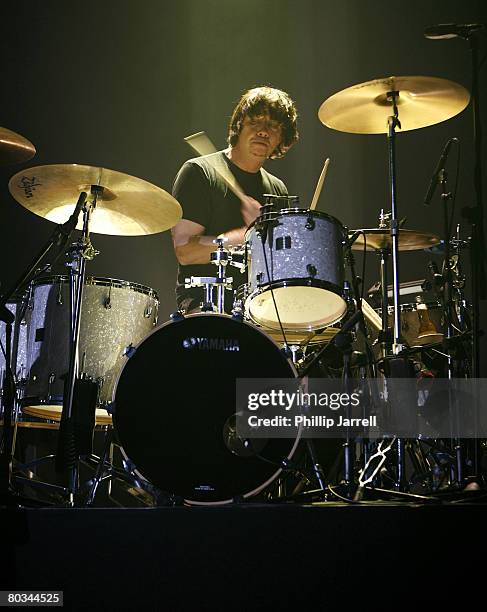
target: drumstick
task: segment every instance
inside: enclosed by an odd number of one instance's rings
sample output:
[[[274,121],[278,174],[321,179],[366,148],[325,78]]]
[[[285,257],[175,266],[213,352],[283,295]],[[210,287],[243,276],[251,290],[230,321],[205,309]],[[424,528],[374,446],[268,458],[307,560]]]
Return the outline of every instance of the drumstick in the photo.
[[[330,158],[327,158],[324,163],[324,165],[319,178],[318,181],[309,210],[313,210],[315,209],[322,190],[323,185],[325,180],[328,168],[330,162]]]
[[[209,138],[203,130],[194,134],[184,138],[187,143],[201,155],[205,155],[213,153],[217,151],[217,149]]]
[[[208,162],[227,185],[230,190],[242,201],[246,197],[245,193],[242,189],[226,164],[218,159],[213,160],[209,159]],[[206,155],[218,151],[204,131],[199,132],[184,138],[185,141],[200,155]]]
[[[382,321],[378,314],[366,300],[362,297],[361,303],[362,311],[364,316],[373,327],[379,332],[382,328]]]

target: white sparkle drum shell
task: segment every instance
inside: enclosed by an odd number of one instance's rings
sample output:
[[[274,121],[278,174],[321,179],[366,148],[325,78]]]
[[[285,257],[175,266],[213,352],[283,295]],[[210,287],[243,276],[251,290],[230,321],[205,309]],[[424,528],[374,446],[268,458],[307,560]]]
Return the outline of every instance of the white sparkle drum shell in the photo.
[[[245,305],[246,314],[251,320],[264,327],[275,329],[280,329],[274,299],[284,330],[310,331],[332,325],[342,319],[346,312],[347,306],[343,296],[344,270],[343,242],[345,234],[342,224],[335,218],[322,212],[297,209],[287,209],[277,212],[267,213],[258,218],[248,229],[246,235],[248,258],[248,295]]]
[[[100,404],[111,403],[115,382],[125,362],[125,353],[129,347],[137,345],[156,325],[159,302],[156,293],[148,287],[127,281],[98,277],[88,277],[85,282],[81,315],[79,350],[79,370],[100,384]],[[33,284],[28,328],[27,361],[28,375],[25,392],[24,405],[43,403],[62,404],[65,380],[69,364],[69,331],[70,325],[69,300],[69,282],[67,276],[54,276],[36,280]]]
[[[16,380],[20,381],[25,377],[27,364],[27,338],[28,320],[30,313],[26,307],[26,300],[18,300],[7,302],[6,306],[11,313],[16,317],[12,327],[11,349],[11,366]],[[2,387],[4,378],[5,366],[5,357],[3,351],[0,349],[0,387]],[[4,351],[6,346],[6,331],[4,322],[0,322],[0,339]]]
[[[124,367],[116,386],[113,418],[118,437],[125,454],[134,464],[140,474],[162,490],[181,497],[189,504],[227,504],[237,498],[254,496],[263,490],[278,477],[282,460],[293,456],[299,439],[283,439],[255,440],[255,448],[247,450],[235,443],[229,428],[234,422],[236,407],[236,379],[241,378],[295,378],[297,374],[291,362],[271,339],[253,326],[225,315],[203,313],[189,315],[156,328],[137,348]]]

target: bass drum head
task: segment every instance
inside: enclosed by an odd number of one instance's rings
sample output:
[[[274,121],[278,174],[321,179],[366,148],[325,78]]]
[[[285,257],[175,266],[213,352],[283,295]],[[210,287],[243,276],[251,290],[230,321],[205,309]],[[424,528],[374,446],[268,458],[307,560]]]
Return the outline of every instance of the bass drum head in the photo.
[[[116,384],[114,423],[123,450],[144,477],[162,490],[184,498],[188,503],[197,504],[229,503],[236,498],[254,496],[271,483],[280,473],[279,463],[284,459],[293,457],[299,439],[256,439],[250,451],[230,436],[235,414],[237,378],[293,378],[298,374],[273,340],[254,327],[226,316],[211,314],[193,314],[165,324],[146,337],[126,363]]]

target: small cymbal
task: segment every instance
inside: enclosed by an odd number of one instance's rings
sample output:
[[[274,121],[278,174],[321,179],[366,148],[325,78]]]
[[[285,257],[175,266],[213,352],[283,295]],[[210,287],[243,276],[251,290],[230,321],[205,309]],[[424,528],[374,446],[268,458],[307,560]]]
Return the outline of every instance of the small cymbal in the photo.
[[[73,211],[80,193],[85,190],[90,195],[92,185],[103,187],[103,194],[99,196],[91,218],[90,232],[111,235],[145,235],[159,233],[172,227],[182,218],[182,208],[174,197],[162,189],[142,179],[109,169],[73,164],[59,164],[34,167],[22,171],[13,176],[9,182],[9,190],[16,201],[35,214],[56,223],[64,223]],[[81,214],[77,229],[82,229],[82,216]]]
[[[4,127],[0,127],[0,165],[18,163],[26,161],[32,158],[36,152],[34,145],[24,137]]]
[[[396,77],[392,76],[366,82],[352,86],[334,94],[321,104],[318,114],[320,121],[328,127],[343,132],[367,134],[388,133],[388,117],[392,115],[392,102],[387,94],[392,91],[400,92],[397,98],[398,117],[401,124],[401,131],[413,130],[439,123],[456,115],[466,108],[470,99],[469,91],[459,84],[445,79],[434,77],[416,76]]]
[[[414,231],[413,230],[399,229],[399,251],[410,251],[424,249],[439,244],[441,241],[439,237],[433,234]],[[392,241],[389,228],[367,228],[369,229],[350,230],[350,236],[356,232],[361,232],[365,233],[366,250],[380,250],[392,248]],[[362,233],[352,244],[352,250],[363,250],[364,246],[364,237]]]

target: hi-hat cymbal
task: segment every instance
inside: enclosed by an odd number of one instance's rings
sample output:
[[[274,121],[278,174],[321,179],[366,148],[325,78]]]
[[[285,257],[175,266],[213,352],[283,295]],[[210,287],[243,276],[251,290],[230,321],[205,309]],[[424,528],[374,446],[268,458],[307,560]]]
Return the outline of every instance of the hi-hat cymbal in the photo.
[[[142,179],[109,169],[73,164],[59,164],[34,167],[22,171],[13,176],[9,182],[10,193],[20,204],[32,212],[55,223],[64,223],[73,211],[80,193],[85,190],[90,196],[91,186],[103,186],[103,193],[97,200],[96,206],[91,217],[90,232],[113,235],[143,235],[159,233],[172,227],[182,218],[182,209],[177,200],[164,190]],[[77,229],[82,229],[82,216],[81,214]]]
[[[18,163],[26,161],[32,158],[36,152],[34,145],[28,140],[22,136],[4,127],[0,127],[0,165]]]
[[[392,240],[389,228],[367,228],[369,229],[350,230],[350,236],[356,232],[363,232],[365,235],[365,240],[363,234],[359,235],[352,245],[352,250],[363,250],[365,241],[367,250],[382,250],[386,249],[390,250],[392,247]],[[441,242],[440,238],[434,234],[418,232],[413,230],[399,229],[399,251],[409,251],[418,250],[434,246]]]
[[[336,93],[324,101],[320,107],[318,114],[320,121],[328,127],[343,132],[367,134],[388,133],[388,117],[393,114],[392,103],[387,94],[392,91],[400,92],[397,98],[398,117],[401,124],[401,131],[413,130],[442,122],[456,115],[466,108],[470,99],[470,94],[465,88],[457,83],[442,78],[421,76],[391,77],[378,79],[355,85]]]

